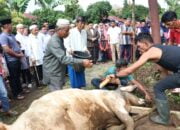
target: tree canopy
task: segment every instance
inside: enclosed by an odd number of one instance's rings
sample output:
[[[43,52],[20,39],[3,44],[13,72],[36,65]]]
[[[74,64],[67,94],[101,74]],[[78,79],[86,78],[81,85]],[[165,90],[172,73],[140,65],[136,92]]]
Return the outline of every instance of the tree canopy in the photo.
[[[141,5],[135,5],[135,19],[138,20],[145,19],[148,15],[149,9]],[[120,17],[125,18],[131,18],[132,16],[132,5],[128,4],[127,1],[128,0],[125,0],[124,4],[124,8],[123,6]]]
[[[40,26],[45,22],[47,22],[51,24],[55,24],[58,18],[67,18],[63,12],[59,11],[55,11],[51,9],[47,8],[48,9],[39,9],[33,12],[33,15],[37,17],[36,21],[33,21]]]
[[[112,8],[111,4],[107,1],[100,1],[102,2],[97,2],[88,6],[86,13],[86,17],[88,18],[88,22],[92,22],[97,23],[101,21],[101,16],[107,13],[109,13]]]

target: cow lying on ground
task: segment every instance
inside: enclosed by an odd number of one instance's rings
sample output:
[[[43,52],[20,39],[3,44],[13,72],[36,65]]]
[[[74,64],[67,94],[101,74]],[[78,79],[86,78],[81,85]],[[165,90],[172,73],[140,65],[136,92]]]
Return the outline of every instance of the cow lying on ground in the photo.
[[[106,129],[111,130],[112,127],[120,125],[124,123],[126,127],[126,130],[134,130],[134,122],[128,112],[129,107],[129,103],[137,105],[143,104],[144,100],[136,97],[126,92],[122,92],[118,89],[114,91],[102,90],[87,90],[71,89],[67,89],[53,92],[41,97],[33,102],[27,111],[26,111],[11,125],[0,124],[0,130],[101,130]]]

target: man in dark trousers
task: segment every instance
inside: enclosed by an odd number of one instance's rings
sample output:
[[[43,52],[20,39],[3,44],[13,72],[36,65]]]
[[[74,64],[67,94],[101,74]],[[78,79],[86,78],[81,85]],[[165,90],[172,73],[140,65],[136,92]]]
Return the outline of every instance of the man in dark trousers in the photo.
[[[87,47],[92,57],[91,57],[93,61],[93,63],[97,64],[96,63],[97,59],[98,59],[99,47],[98,41],[99,37],[99,34],[97,30],[93,28],[93,24],[91,23],[89,23],[89,27],[87,31]]]
[[[158,115],[155,115],[151,116],[151,120],[154,122],[166,125],[169,125],[170,113],[168,102],[165,94],[165,90],[170,89],[179,88],[180,86],[180,48],[175,46],[171,46],[159,45],[161,44],[154,45],[153,40],[150,34],[144,33],[140,33],[136,38],[136,43],[139,50],[141,54],[141,56],[138,61],[137,61],[133,64],[127,68],[119,72],[115,75],[111,75],[112,77],[114,76],[123,77],[121,76],[126,76],[132,73],[145,64],[146,62],[151,61],[159,65],[165,69],[167,71],[172,71],[173,73],[169,75],[167,72],[167,76],[163,79],[158,82],[154,87],[155,98],[155,102],[157,107],[158,113]]]
[[[0,22],[2,26],[2,32],[0,36],[0,43],[2,46],[5,53],[6,60],[10,75],[10,85],[14,98],[20,100],[20,99],[24,99],[24,96],[21,95],[22,91],[23,91],[21,85],[20,79],[21,65],[20,60],[24,55],[21,51],[20,47],[16,41],[15,37],[12,33],[13,29],[12,30],[11,18],[4,18],[6,19],[1,19]]]

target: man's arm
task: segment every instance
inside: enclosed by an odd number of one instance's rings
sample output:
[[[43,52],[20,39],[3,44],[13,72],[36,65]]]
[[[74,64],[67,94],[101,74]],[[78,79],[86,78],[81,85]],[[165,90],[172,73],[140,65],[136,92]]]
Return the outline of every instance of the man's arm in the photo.
[[[145,98],[148,100],[151,100],[151,97],[147,90],[145,88],[145,86],[144,86],[139,82],[137,80],[133,79],[132,81],[131,79],[131,83],[137,86],[140,90],[141,91],[145,94]]]
[[[133,34],[133,32],[122,32],[123,35],[128,35],[132,36]]]
[[[133,64],[127,68],[121,71],[116,74],[119,78],[120,77],[126,76],[134,72],[135,71],[140,67],[145,64],[148,60],[159,60],[161,58],[162,52],[159,48],[153,47],[151,47],[147,52],[143,53],[141,57],[140,57],[138,61],[137,61]]]
[[[62,49],[59,45],[59,43],[56,44],[52,43],[54,44],[50,44],[48,47],[52,54],[56,57],[57,57],[58,60],[63,64],[81,64],[86,67],[91,67],[92,65],[91,61],[92,63],[92,61],[85,59],[78,59],[67,56],[66,57],[65,50]],[[53,42],[59,42],[55,40],[54,40]]]
[[[2,46],[4,51],[10,55],[15,57],[19,58],[23,57],[23,53],[21,52],[22,53],[18,53],[14,52],[11,48],[8,47],[10,46],[4,45]]]

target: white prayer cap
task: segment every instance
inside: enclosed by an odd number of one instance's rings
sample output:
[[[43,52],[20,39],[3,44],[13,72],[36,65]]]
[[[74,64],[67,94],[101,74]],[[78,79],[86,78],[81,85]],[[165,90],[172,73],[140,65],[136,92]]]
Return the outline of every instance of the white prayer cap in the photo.
[[[70,27],[75,27],[75,24],[71,24]]]
[[[57,20],[56,26],[59,28],[65,27],[70,25],[70,24],[69,20],[65,19],[61,19],[61,18]]]
[[[29,28],[29,30],[31,30],[37,28],[38,26],[34,24],[35,25],[31,25]]]
[[[24,25],[22,24],[17,24],[16,27],[16,29],[20,28],[24,28]]]
[[[99,25],[97,24],[95,24],[94,23],[93,28],[95,28]]]

